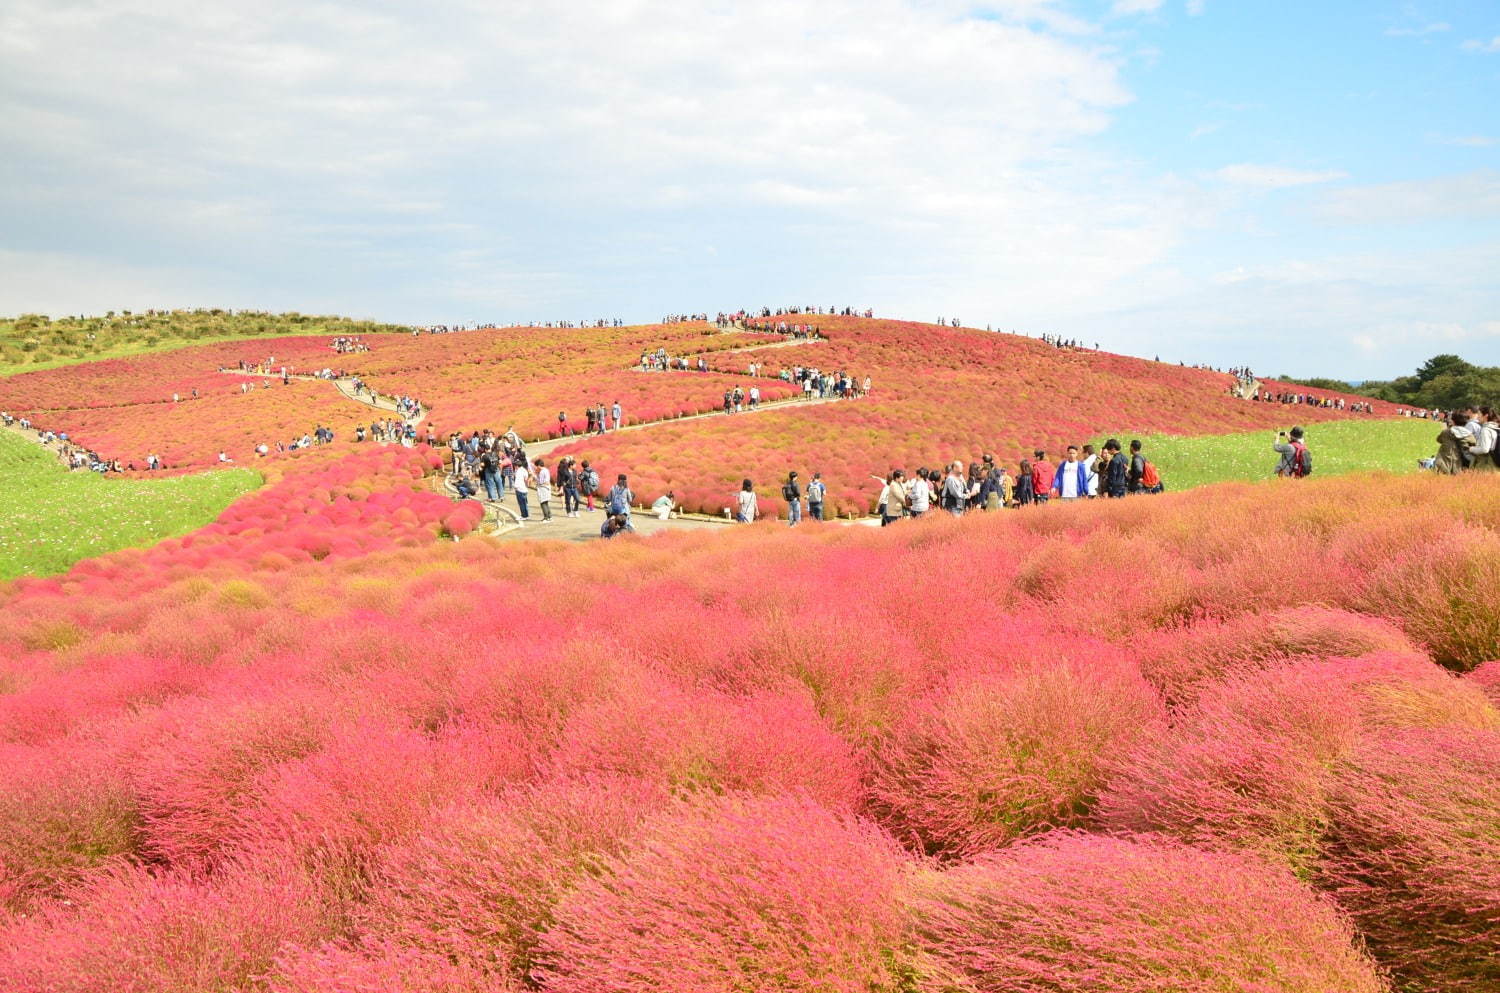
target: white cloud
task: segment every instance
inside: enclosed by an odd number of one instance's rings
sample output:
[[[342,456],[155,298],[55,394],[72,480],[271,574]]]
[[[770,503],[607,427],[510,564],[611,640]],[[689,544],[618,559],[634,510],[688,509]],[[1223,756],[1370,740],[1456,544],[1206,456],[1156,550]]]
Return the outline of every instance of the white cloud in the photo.
[[[1205,7],[1205,0],[1187,0],[1186,5],[1186,11],[1189,16],[1200,16],[1204,13]]]
[[[1158,10],[1163,4],[1164,0],[1115,0],[1112,6],[1112,12],[1118,15],[1152,13]]]
[[[1220,122],[1214,122],[1197,126],[1189,135],[1190,140],[1195,140],[1220,131],[1224,125]]]
[[[1226,166],[1218,170],[1214,175],[1222,181],[1234,185],[1268,190],[1324,183],[1347,178],[1347,173],[1335,170],[1309,171],[1275,166],[1244,163]]]
[[[1461,46],[1464,50],[1478,52],[1484,54],[1495,54],[1500,53],[1500,34],[1487,41],[1481,40],[1466,40]]]
[[[1443,143],[1449,145],[1473,148],[1486,148],[1493,147],[1500,143],[1500,139],[1487,136],[1471,135],[1448,139]]]
[[[1384,35],[1391,37],[1423,37],[1431,34],[1451,31],[1451,25],[1446,22],[1430,22],[1415,26],[1393,27],[1386,29]]]
[[[1352,187],[1334,192],[1316,207],[1314,213],[1318,218],[1346,223],[1383,223],[1416,224],[1456,218],[1469,220],[1500,216],[1500,173],[1493,170],[1476,170],[1467,173],[1417,180]]]

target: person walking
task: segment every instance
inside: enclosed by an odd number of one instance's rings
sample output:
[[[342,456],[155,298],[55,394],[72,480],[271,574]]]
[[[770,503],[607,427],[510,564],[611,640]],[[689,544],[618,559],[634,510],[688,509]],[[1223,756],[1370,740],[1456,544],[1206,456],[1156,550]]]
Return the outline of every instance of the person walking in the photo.
[[[745,478],[737,495],[737,508],[736,520],[741,523],[751,523],[755,520],[758,513],[758,503],[751,479]]]
[[[594,512],[594,497],[600,485],[600,478],[597,472],[592,468],[590,460],[583,460],[580,481],[586,501],[586,507],[590,513]]]
[[[559,465],[560,482],[563,490],[565,507],[565,517],[578,517],[580,504],[579,494],[580,474],[571,456],[565,457]]]
[[[618,432],[623,425],[623,411],[619,401],[617,400],[613,403],[611,412],[613,423],[613,429]]]
[[[1031,460],[1023,459],[1019,463],[1015,494],[1017,506],[1030,506],[1034,501],[1034,479]]]
[[[807,488],[808,512],[811,519],[820,521],[824,520],[824,501],[826,494],[826,485],[822,482],[820,472],[815,472]]]
[[[801,500],[802,494],[797,471],[792,470],[783,485],[782,494],[788,505],[788,514],[789,526],[794,527],[799,523],[802,517],[802,509]]]

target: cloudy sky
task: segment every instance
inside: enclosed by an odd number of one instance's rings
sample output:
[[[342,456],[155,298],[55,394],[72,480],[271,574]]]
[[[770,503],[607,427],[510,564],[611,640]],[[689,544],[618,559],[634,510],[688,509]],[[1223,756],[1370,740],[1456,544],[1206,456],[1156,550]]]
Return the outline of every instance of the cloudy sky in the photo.
[[[672,312],[784,303],[872,305],[880,315],[1075,335],[1117,351],[1307,375],[1398,375],[1439,350],[1500,364],[1500,7],[1491,0],[1420,5],[1353,0],[1291,5],[1205,0],[951,2],[947,0],[430,2],[0,0],[0,312],[97,313],[120,308],[220,306],[331,312],[409,322],[520,321],[618,316],[641,322]]]

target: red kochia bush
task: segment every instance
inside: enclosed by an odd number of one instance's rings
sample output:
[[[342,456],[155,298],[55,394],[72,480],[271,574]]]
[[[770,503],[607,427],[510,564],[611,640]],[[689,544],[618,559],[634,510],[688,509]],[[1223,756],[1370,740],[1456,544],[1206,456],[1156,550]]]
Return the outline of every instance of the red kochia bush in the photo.
[[[1492,594],[1500,584],[1500,535],[1486,528],[1453,524],[1421,543],[1412,542],[1403,554],[1377,572],[1363,596],[1362,608],[1398,620],[1414,638],[1424,644],[1437,662],[1458,671],[1467,671],[1500,654],[1500,610],[1496,610]]]
[[[200,993],[207,990],[246,990],[268,970],[282,942],[316,942],[328,936],[333,909],[310,881],[284,864],[260,866],[255,873],[237,871],[205,881],[179,873],[156,874],[121,864],[95,875],[90,888],[75,893],[75,907],[55,906],[0,931],[0,990],[66,993]]]
[[[618,777],[594,777],[508,789],[500,794],[467,801],[437,812],[413,839],[383,848],[374,869],[369,905],[361,914],[367,943],[388,941],[522,980],[529,974],[534,947],[551,923],[554,904],[580,880],[596,874],[603,858],[619,854],[648,816],[665,804],[667,793],[652,783]]]
[[[1164,731],[1163,711],[1157,695],[1130,662],[1102,656],[1092,661],[1040,661],[1020,672],[961,673],[914,708],[907,722],[879,748],[868,802],[874,814],[908,844],[932,854],[973,855],[1044,828],[1080,824],[1103,783],[1105,760],[1141,739]]]
[[[1175,703],[1189,702],[1203,685],[1246,668],[1262,668],[1296,658],[1351,658],[1375,652],[1422,654],[1392,622],[1346,611],[1316,606],[1301,606],[1268,613],[1249,613],[1227,620],[1209,620],[1184,628],[1177,627],[1146,633],[1136,639],[1142,650],[1140,660],[1143,673]]]
[[[1197,845],[1259,849],[1304,868],[1327,824],[1330,769],[1355,746],[1360,734],[1384,728],[1444,726],[1497,727],[1500,716],[1476,690],[1433,664],[1405,655],[1376,655],[1361,659],[1337,659],[1292,663],[1240,676],[1209,687],[1169,734],[1144,738],[1115,761],[1110,784],[1100,803],[1100,821],[1121,831],[1165,831]]]
[[[1495,705],[1500,706],[1500,660],[1493,660],[1484,663],[1473,670],[1469,677],[1489,698]]]
[[[536,979],[555,993],[734,993],[747,990],[840,993],[874,993],[895,988],[895,956],[902,939],[903,858],[894,844],[872,825],[844,819],[809,801],[793,797],[747,798],[699,798],[663,817],[639,844],[607,863],[604,876],[584,883],[558,906],[556,926],[544,937]]]
[[[1371,962],[1356,948],[1352,930],[1334,909],[1292,877],[1250,857],[1201,851],[1164,840],[1129,840],[1063,832],[921,879],[912,902],[913,921],[923,958],[916,986],[924,993],[1216,993],[1382,993],[1385,987]]]
[[[1500,989],[1500,733],[1456,727],[1396,731],[1364,741],[1338,773],[1332,796],[1332,823],[1316,877],[1354,918],[1377,958],[1395,972],[1403,989],[1450,993]]]
[[[741,697],[647,681],[623,694],[580,709],[565,725],[552,765],[564,776],[600,771],[644,778],[674,789],[774,793],[801,791],[830,809],[850,810],[858,802],[860,773],[852,749],[820,719],[806,693],[765,693]]]
[[[313,948],[293,947],[278,958],[276,971],[269,984],[270,993],[517,993],[524,988],[505,977],[485,970],[474,964],[451,961],[443,956],[391,945],[367,949],[328,944]]]

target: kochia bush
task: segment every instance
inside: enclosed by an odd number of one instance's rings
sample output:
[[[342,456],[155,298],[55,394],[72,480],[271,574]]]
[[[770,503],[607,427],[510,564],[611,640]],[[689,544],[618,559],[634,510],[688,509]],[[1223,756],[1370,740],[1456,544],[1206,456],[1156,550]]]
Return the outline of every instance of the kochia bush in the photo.
[[[905,877],[902,855],[893,843],[873,826],[839,817],[809,801],[787,796],[751,799],[731,796],[682,804],[623,856],[608,861],[604,875],[585,882],[558,906],[556,926],[544,937],[536,979],[555,993],[732,993],[745,990],[874,993],[896,989],[903,924],[899,900]]]
[[[1353,931],[1335,909],[1289,875],[1245,856],[1204,852],[1164,840],[1130,840],[1058,832],[964,866],[922,877],[912,901],[914,924],[924,958],[916,988],[924,993],[1097,993],[1216,993],[1230,990],[1263,993],[1382,993],[1386,988],[1373,965],[1357,947]]]
[[[1451,993],[1500,988],[1500,812],[1495,799],[1500,776],[1500,732],[1456,727],[1395,731],[1363,741],[1338,772],[1332,792],[1331,828],[1317,867],[1317,879],[1353,917],[1377,958],[1393,970],[1404,989]]]
[[[1016,671],[962,672],[915,707],[906,722],[878,750],[869,801],[873,813],[909,845],[930,854],[970,856],[1043,829],[1082,824],[1103,781],[1108,758],[1164,731],[1163,709],[1157,695],[1129,662],[1102,657],[1089,661],[1065,662],[1044,659]]]

